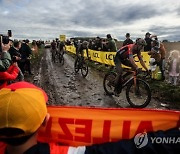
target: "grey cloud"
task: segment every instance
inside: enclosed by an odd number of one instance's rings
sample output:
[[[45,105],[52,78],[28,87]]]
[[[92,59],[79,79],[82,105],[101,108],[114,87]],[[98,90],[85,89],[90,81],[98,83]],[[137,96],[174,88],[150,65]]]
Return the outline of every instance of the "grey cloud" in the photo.
[[[165,5],[161,7],[157,7],[155,3],[148,2],[148,4],[144,2],[144,3],[133,1],[132,4],[130,0],[125,2],[114,0],[74,0],[55,0],[51,1],[41,0],[38,1],[34,0],[28,0],[19,4],[14,1],[9,8],[10,13],[5,16],[0,16],[0,21],[4,21],[0,23],[0,29],[14,29],[15,33],[23,33],[26,37],[29,36],[40,37],[38,36],[47,37],[53,37],[63,33],[69,36],[81,36],[104,35],[102,34],[106,29],[111,30],[109,33],[120,33],[116,27],[120,27],[126,25],[132,25],[142,20],[155,17],[160,16],[166,13],[173,12],[177,12],[180,16],[180,11],[176,7],[172,9]],[[152,26],[149,30],[144,29],[144,31],[151,31],[160,30],[160,27],[156,26]],[[6,11],[8,4],[1,6],[0,4],[0,10]],[[167,35],[171,35],[170,31]],[[0,0],[1,4],[3,0]],[[153,23],[147,23],[150,25]],[[91,30],[95,29],[96,31]],[[172,34],[175,35],[175,33]]]
[[[116,24],[132,23],[135,21],[143,19],[151,18],[157,15],[159,15],[163,13],[163,11],[159,9],[157,9],[150,5],[142,5],[138,4],[126,5],[122,6],[109,3],[103,3],[103,1],[102,0],[102,4],[100,4],[96,2],[89,2],[85,5],[86,4],[83,5],[81,10],[80,10],[75,14],[74,15],[73,20],[74,18],[73,22],[79,25],[81,25],[89,27],[97,27],[101,26],[102,27],[107,27]]]
[[[168,28],[166,27],[153,25],[149,30],[151,32],[159,36],[164,36],[164,35],[166,36],[161,39],[166,39],[170,41],[171,41],[175,40],[180,41],[180,34],[179,36],[180,32],[180,26],[176,26],[168,27]]]

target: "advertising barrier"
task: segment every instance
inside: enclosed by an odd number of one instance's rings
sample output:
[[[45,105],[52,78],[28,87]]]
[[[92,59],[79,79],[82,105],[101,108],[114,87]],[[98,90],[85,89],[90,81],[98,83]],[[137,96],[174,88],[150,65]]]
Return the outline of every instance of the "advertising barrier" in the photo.
[[[115,56],[116,52],[111,52],[101,51],[97,51],[89,49],[88,50],[89,56],[91,59],[92,60],[96,62],[99,62],[100,63],[114,66],[114,62],[113,60]],[[140,52],[142,53],[142,57],[148,69],[150,67],[149,64],[150,57],[147,52]],[[66,46],[66,50],[70,52],[75,54],[76,52],[76,50],[74,46]],[[135,55],[134,54],[135,61],[138,67],[141,68],[142,68],[141,64],[140,64],[137,56]],[[86,50],[84,53],[84,57],[88,57],[86,55]]]

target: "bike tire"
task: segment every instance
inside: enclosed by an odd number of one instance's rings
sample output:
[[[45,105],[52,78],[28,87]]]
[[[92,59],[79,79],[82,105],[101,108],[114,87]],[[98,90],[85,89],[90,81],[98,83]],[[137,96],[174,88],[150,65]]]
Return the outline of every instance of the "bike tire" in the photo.
[[[52,54],[52,62],[55,63],[56,62],[55,58],[56,59],[55,55]]]
[[[131,107],[138,108],[143,108],[145,107],[150,103],[151,99],[151,91],[149,86],[148,83],[141,79],[136,79],[137,86],[136,87],[136,91],[135,88],[134,83],[133,78],[127,86],[126,92],[126,96],[127,100]]]
[[[78,57],[75,61],[74,65],[74,69],[75,73],[78,73],[80,68],[79,67],[79,63],[80,61]]]
[[[63,55],[60,54],[59,57],[59,63],[62,65],[64,65],[64,59]]]
[[[114,93],[114,81],[116,77],[117,76],[115,72],[110,72],[106,74],[105,74],[103,82],[104,91],[105,91],[107,95],[113,95]]]
[[[82,64],[81,73],[84,78],[88,75],[88,67],[87,63],[83,62]]]

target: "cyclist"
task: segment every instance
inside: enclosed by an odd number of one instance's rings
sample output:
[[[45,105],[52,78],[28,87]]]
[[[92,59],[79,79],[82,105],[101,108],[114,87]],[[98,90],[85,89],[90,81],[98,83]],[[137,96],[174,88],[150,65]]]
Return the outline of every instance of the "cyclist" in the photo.
[[[122,68],[122,64],[126,66],[130,67],[134,70],[138,71],[138,66],[137,66],[133,57],[133,55],[137,54],[138,58],[140,62],[140,63],[147,72],[148,70],[148,69],[145,64],[143,60],[142,61],[141,51],[146,44],[145,40],[141,38],[138,38],[134,44],[131,44],[124,46],[118,50],[115,56],[114,61],[116,68],[116,70],[118,74],[115,80],[115,86],[114,93],[117,97],[121,91],[122,87],[121,88],[122,77],[122,73],[123,69]]]
[[[51,44],[51,49],[52,57],[56,55],[57,55],[57,45],[54,39],[53,42]]]
[[[80,53],[80,59],[81,57],[83,61],[84,57],[84,50],[86,50],[87,57],[89,60],[88,51],[88,42],[87,41],[83,41],[83,42],[78,44],[78,49],[77,47],[76,54],[77,58],[76,57],[75,63],[75,65],[77,60],[78,60],[79,56]]]
[[[88,42],[87,41],[83,41],[83,42],[78,44],[78,47],[76,53],[77,57],[80,53],[81,57],[85,56],[84,55],[84,50],[86,50],[87,58],[88,56]]]
[[[59,47],[59,52],[60,54],[64,54],[65,46],[64,42],[62,41],[60,41],[59,45],[58,49]]]

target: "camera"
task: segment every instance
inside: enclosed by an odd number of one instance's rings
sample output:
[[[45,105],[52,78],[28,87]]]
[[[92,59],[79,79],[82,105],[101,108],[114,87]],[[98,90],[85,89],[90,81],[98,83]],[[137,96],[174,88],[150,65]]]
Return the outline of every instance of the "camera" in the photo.
[[[2,42],[4,44],[8,44],[10,39],[8,38],[11,37],[12,37],[12,31],[10,30],[8,30],[7,34],[9,35],[6,35],[0,34],[0,52],[2,52]]]

